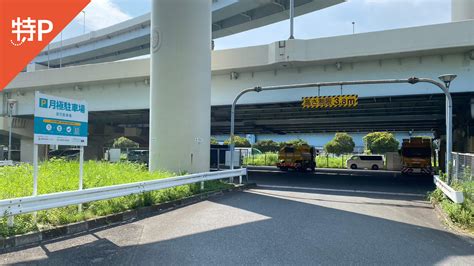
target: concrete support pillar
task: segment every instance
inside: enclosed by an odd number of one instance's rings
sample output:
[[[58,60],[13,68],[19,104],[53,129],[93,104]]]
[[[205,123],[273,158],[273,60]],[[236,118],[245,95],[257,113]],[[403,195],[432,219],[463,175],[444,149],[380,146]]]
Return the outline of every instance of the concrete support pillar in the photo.
[[[211,0],[153,0],[152,5],[151,75],[150,96],[150,171],[165,170],[176,172],[184,171],[190,173],[209,171],[210,143],[210,109],[211,77]]]
[[[474,19],[474,1],[472,0],[452,0],[452,21],[454,22]]]
[[[22,136],[20,140],[20,161],[23,162],[28,163],[32,163],[33,161],[33,155],[34,143],[33,138]],[[46,150],[47,145],[39,145],[38,157],[40,161],[41,161],[45,160]]]

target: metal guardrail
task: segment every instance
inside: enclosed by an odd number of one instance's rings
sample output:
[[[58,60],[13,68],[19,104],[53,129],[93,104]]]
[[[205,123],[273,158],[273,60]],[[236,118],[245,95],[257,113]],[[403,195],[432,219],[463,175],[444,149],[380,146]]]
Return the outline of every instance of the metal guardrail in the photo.
[[[28,213],[55,208],[63,207],[101,200],[105,200],[123,196],[134,195],[146,192],[153,191],[184,185],[213,180],[246,176],[247,174],[247,168],[238,169],[214,172],[209,172],[193,174],[163,179],[125,184],[74,191],[63,192],[3,200],[0,200],[0,217],[5,216],[10,216]],[[239,178],[239,183],[243,179]]]

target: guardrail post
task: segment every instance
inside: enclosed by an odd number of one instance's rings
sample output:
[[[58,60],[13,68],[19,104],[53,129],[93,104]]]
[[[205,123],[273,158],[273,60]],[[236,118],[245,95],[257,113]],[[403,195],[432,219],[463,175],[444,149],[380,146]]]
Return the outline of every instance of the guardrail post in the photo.
[[[220,148],[218,148],[217,151],[217,169],[219,172],[220,168]]]
[[[13,227],[14,225],[14,217],[15,216],[11,215],[9,217],[8,215],[7,222],[7,226],[9,227]]]
[[[201,181],[200,188],[202,190],[204,190],[204,181]]]

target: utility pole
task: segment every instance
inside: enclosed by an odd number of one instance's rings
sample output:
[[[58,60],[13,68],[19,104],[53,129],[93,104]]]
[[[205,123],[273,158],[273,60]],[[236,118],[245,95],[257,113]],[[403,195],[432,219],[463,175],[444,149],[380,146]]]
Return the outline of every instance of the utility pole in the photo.
[[[290,0],[290,35],[289,39],[294,39],[294,0]]]
[[[8,105],[9,121],[9,135],[8,154],[8,160],[11,160],[12,140],[12,133],[13,123],[13,119],[12,115],[14,107],[17,102],[17,100],[13,99],[8,99],[7,101]]]
[[[86,32],[86,12],[84,11],[82,11],[83,15],[83,34],[87,33]]]

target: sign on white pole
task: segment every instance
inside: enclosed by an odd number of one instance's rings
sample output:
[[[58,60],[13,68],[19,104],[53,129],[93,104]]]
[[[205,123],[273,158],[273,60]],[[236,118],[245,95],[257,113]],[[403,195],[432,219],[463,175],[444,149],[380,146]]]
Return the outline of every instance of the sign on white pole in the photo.
[[[80,146],[80,153],[79,190],[83,189],[83,166],[84,146],[87,146],[88,126],[88,106],[85,101],[70,99],[48,95],[36,92],[35,96],[34,115],[34,155],[33,159],[34,169],[34,180],[33,195],[37,196],[38,172],[38,145],[55,145]]]
[[[35,97],[34,124],[34,144],[64,145],[75,146],[87,146],[88,124],[88,107],[85,101],[76,100],[52,96],[36,92]]]

